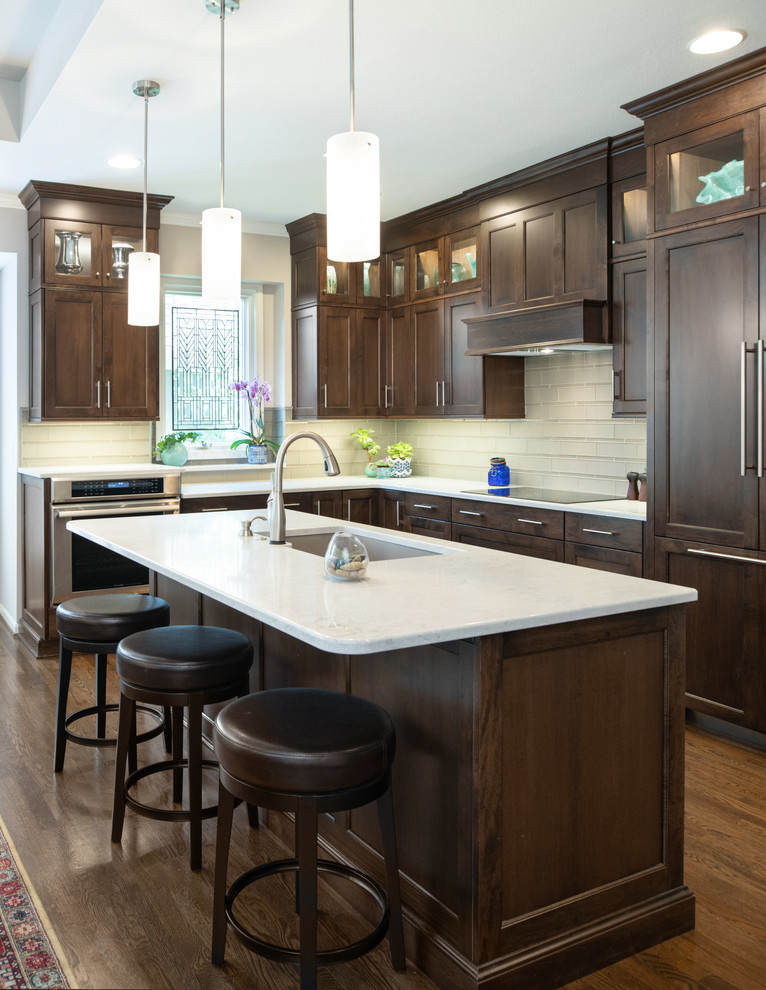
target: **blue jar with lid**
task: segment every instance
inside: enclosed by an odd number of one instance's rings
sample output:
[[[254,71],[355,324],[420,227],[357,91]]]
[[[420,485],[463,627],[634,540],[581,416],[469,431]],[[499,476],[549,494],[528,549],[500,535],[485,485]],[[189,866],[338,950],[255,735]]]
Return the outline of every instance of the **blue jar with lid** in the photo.
[[[488,474],[488,487],[501,487],[505,488],[509,487],[510,481],[510,471],[507,465],[504,457],[494,457],[490,459],[490,468]]]

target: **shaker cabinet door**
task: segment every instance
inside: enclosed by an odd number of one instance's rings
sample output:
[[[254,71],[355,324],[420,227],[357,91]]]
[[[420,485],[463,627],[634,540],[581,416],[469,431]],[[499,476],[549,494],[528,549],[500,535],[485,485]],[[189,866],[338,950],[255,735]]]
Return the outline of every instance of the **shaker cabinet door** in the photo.
[[[45,289],[43,293],[44,302],[43,389],[43,418],[80,419],[100,418],[102,414],[103,395],[101,386],[102,372],[102,309],[101,294],[87,290]]]

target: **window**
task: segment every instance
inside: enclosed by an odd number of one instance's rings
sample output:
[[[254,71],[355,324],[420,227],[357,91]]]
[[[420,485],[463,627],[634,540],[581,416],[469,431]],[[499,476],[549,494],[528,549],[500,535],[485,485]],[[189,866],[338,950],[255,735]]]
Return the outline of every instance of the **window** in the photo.
[[[212,431],[207,436],[219,450],[226,448],[238,434],[243,406],[236,393],[228,389],[229,382],[247,377],[252,355],[256,352],[256,316],[260,286],[244,291],[238,308],[222,308],[206,303],[201,296],[199,279],[191,279],[186,283],[164,285],[163,300],[164,372],[162,377],[161,420],[157,427],[157,436],[180,430]]]

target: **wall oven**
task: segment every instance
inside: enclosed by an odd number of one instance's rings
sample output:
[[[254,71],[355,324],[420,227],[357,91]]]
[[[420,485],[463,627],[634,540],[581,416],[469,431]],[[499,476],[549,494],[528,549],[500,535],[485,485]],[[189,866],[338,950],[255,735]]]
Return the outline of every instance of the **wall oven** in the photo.
[[[69,531],[66,527],[68,521],[98,518],[108,516],[126,516],[176,514],[180,511],[180,475],[170,476],[90,479],[51,478],[51,587],[53,604],[81,595],[114,591],[148,592],[148,569]]]

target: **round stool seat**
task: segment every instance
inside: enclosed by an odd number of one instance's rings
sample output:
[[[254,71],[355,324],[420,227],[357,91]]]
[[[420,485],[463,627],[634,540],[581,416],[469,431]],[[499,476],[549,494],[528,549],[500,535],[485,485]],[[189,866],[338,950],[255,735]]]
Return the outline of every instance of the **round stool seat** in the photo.
[[[233,777],[251,786],[296,794],[324,793],[354,787],[381,776],[391,768],[395,753],[395,729],[390,716],[379,706],[362,698],[333,691],[305,688],[289,688],[263,691],[232,702],[218,714],[215,732],[215,750],[222,768]]]
[[[94,643],[116,643],[130,634],[169,623],[169,604],[162,599],[154,596],[125,593],[121,594],[92,595],[68,600],[58,605],[56,612],[56,624],[59,634],[70,639]]]
[[[239,680],[249,671],[253,660],[253,646],[249,638],[238,632],[224,628],[187,625],[158,628],[135,633],[122,640],[117,648],[116,665],[120,678],[133,686],[151,690],[171,692],[202,691]]]

